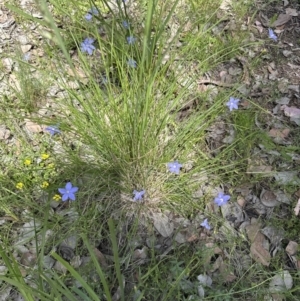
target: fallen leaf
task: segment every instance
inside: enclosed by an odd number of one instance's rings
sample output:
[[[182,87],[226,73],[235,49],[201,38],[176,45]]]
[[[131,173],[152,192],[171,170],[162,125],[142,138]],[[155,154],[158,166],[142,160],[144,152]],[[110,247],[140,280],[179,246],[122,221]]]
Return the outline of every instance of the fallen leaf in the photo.
[[[269,252],[263,247],[262,243],[264,239],[265,239],[261,233],[258,233],[256,240],[252,243],[250,249],[251,257],[256,261],[261,263],[265,266],[269,266],[271,258],[271,256]]]
[[[103,254],[99,249],[95,248],[93,250],[98,262],[99,262],[99,263],[101,267],[102,268],[106,269],[108,266],[105,256]]]
[[[298,93],[300,92],[300,90],[299,85],[288,85],[288,89],[292,90]]]
[[[287,290],[291,289],[293,285],[293,281],[292,277],[289,272],[290,271],[285,270],[284,271],[277,274],[273,277],[272,278],[269,285],[269,289],[271,293],[281,292]]]
[[[229,10],[231,5],[232,5],[232,1],[230,0],[222,0],[220,7],[220,9],[225,10]]]
[[[272,27],[277,27],[281,26],[285,24],[290,20],[291,20],[292,16],[287,14],[279,14],[279,15],[276,21],[271,24]]]
[[[23,53],[27,53],[33,46],[29,44],[27,45],[21,45],[22,54]]]
[[[171,222],[167,216],[161,213],[155,213],[154,212],[153,217],[154,226],[159,233],[164,237],[170,237],[172,234],[174,230],[174,226],[173,222]]]
[[[245,227],[248,237],[251,243],[250,252],[252,258],[256,261],[261,263],[266,266],[269,266],[271,258],[270,254],[263,246],[264,241],[266,240],[264,236],[260,231],[260,225],[258,224],[252,224]]]
[[[146,260],[147,256],[147,252],[148,248],[146,247],[141,248],[143,249],[136,249],[133,254],[132,259],[133,260],[140,260],[144,261],[145,258]]]
[[[260,200],[264,206],[265,205],[267,207],[274,207],[280,203],[277,202],[277,198],[275,194],[271,191],[263,189],[260,195]]]
[[[294,209],[295,215],[298,216],[300,209],[300,198],[299,198],[296,205]]]
[[[270,135],[268,136],[275,138],[279,138],[283,139],[287,137],[288,137],[289,133],[290,133],[290,129],[284,128],[286,129],[277,129],[273,128],[275,129],[271,129],[268,134]]]
[[[7,129],[5,125],[0,125],[0,140],[5,140],[9,138],[11,133],[9,129]]]
[[[264,27],[263,29],[262,23],[257,20],[256,22],[255,20],[255,26],[260,33],[262,33],[264,31]]]
[[[30,132],[34,133],[38,133],[42,132],[42,127],[38,124],[31,121],[27,119],[26,121],[25,119],[25,128]]]
[[[276,228],[272,226],[266,226],[265,228],[261,229],[261,233],[265,235],[269,240],[272,245],[278,247],[283,239],[285,234],[283,230],[281,229]]]
[[[285,172],[277,172],[274,174],[275,180],[276,180],[278,184],[282,185],[289,184],[299,185],[300,184],[300,180],[297,175],[297,171],[287,171]]]
[[[285,249],[288,254],[291,255],[291,256],[296,254],[298,250],[298,243],[294,241],[289,241],[288,245],[287,245],[286,249]]]
[[[272,171],[272,166],[267,166],[263,165],[255,166],[249,165],[246,172],[249,173],[268,173]]]
[[[287,14],[291,16],[298,16],[298,11],[297,13],[296,9],[288,8],[286,10],[286,14]]]
[[[212,281],[211,277],[204,274],[201,274],[197,276],[197,280],[199,281],[201,285],[211,287],[212,283]]]

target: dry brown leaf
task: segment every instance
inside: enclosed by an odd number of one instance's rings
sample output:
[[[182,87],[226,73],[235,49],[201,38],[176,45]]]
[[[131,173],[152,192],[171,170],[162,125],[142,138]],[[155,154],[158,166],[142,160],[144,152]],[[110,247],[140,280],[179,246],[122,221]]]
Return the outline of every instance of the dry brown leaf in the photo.
[[[272,27],[277,27],[281,26],[285,24],[290,20],[291,20],[292,16],[287,14],[279,14],[279,15],[276,21],[271,24]]]
[[[297,242],[293,241],[289,241],[288,245],[287,245],[286,249],[285,249],[288,254],[291,255],[291,256],[296,254],[298,249],[298,245]]]
[[[264,27],[263,29],[262,23],[257,20],[256,22],[255,20],[255,26],[260,33],[262,33],[264,31]]]
[[[260,224],[258,223],[256,224],[252,224],[248,226],[245,227],[248,237],[251,243],[250,251],[251,255],[252,258],[256,261],[261,263],[266,266],[269,266],[270,261],[271,257],[269,252],[263,247],[263,243],[265,239],[264,235],[260,232]]]
[[[42,132],[42,127],[38,124],[31,121],[27,119],[26,121],[25,119],[25,128],[30,132],[34,133],[38,133]]]
[[[298,13],[296,9],[288,8],[286,10],[286,14],[290,15],[291,16],[298,16]]]
[[[299,198],[297,203],[294,209],[295,215],[298,216],[300,209],[300,198]]]
[[[95,248],[93,249],[94,251],[94,253],[102,269],[103,267],[104,269],[108,267],[108,265],[106,261],[105,257],[101,251],[99,249]]]
[[[257,224],[252,224],[246,227],[246,232],[251,243],[254,242],[255,238],[257,234],[258,232],[259,234],[260,228],[261,228],[259,223],[255,223]]]
[[[170,237],[172,234],[174,230],[174,225],[172,221],[170,221],[169,217],[162,213],[153,213],[152,216],[154,226],[157,231],[164,237]]]
[[[251,257],[256,261],[261,263],[266,266],[269,266],[271,258],[271,256],[269,252],[263,247],[263,242],[265,239],[263,234],[259,233],[257,233],[257,235],[254,241],[251,245],[250,249]]]
[[[27,45],[21,45],[22,54],[23,53],[27,53],[33,46],[29,44]]]
[[[267,207],[274,207],[279,204],[277,201],[277,196],[271,191],[263,189],[260,195],[260,199],[263,205]]]
[[[283,139],[287,137],[288,137],[289,133],[290,133],[290,129],[284,128],[286,129],[277,129],[273,128],[275,129],[271,129],[268,134],[269,134],[270,137],[279,138]]]

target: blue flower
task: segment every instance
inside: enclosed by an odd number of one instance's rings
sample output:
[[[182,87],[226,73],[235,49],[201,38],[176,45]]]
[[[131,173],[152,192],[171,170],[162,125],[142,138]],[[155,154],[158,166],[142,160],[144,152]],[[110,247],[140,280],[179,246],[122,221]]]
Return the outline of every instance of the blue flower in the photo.
[[[139,191],[134,190],[133,192],[134,196],[133,200],[135,201],[142,200],[143,197],[145,193],[145,190]]]
[[[125,29],[129,29],[130,25],[130,23],[128,21],[124,20],[122,21],[122,25]]]
[[[127,37],[127,40],[128,44],[134,44],[136,40],[136,38],[132,36],[128,36],[130,37]]]
[[[75,201],[76,197],[75,198],[75,194],[78,190],[78,187],[73,187],[71,182],[68,182],[65,187],[66,188],[59,188],[58,190],[59,192],[62,196],[62,201],[67,201],[69,199],[73,201]]]
[[[228,195],[224,195],[224,193],[219,193],[217,197],[214,199],[214,203],[218,205],[219,206],[221,206],[225,204],[230,200],[230,196]]]
[[[54,126],[49,126],[44,129],[49,132],[51,136],[55,135],[56,134],[60,134],[61,132],[58,128],[58,126],[52,125]]]
[[[269,38],[274,39],[272,40],[277,41],[277,37],[273,30],[269,28],[268,30],[269,34]]]
[[[211,228],[211,227],[208,222],[208,221],[207,217],[200,225],[208,230],[212,229]]]
[[[135,60],[131,59],[130,58],[127,62],[128,66],[134,68],[138,67],[137,66],[137,62]]]
[[[85,18],[88,22],[89,21],[92,19],[93,15],[97,15],[95,16],[99,15],[99,12],[97,8],[93,7],[92,7],[85,16]]]
[[[170,172],[172,173],[179,174],[180,170],[180,169],[182,166],[182,164],[179,164],[178,161],[176,161],[168,163],[168,167]]]
[[[238,102],[241,100],[233,97],[230,97],[230,99],[226,104],[231,112],[234,109],[238,109]]]
[[[23,56],[23,60],[27,62],[30,60],[30,55],[31,57],[30,53],[25,53]]]
[[[92,55],[93,51],[93,50],[97,49],[91,44],[95,41],[93,38],[86,38],[81,44],[81,50],[82,52],[86,52],[90,55]]]

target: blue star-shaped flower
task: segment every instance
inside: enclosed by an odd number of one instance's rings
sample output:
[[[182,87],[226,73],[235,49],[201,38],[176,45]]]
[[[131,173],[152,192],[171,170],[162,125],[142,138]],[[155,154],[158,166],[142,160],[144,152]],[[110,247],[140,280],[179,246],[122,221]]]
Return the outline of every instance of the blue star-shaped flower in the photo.
[[[273,30],[269,28],[268,30],[269,34],[269,38],[274,39],[272,40],[277,41],[277,37]]]
[[[75,201],[76,197],[75,198],[75,194],[78,190],[78,187],[73,187],[71,182],[68,182],[65,187],[66,188],[59,188],[58,190],[59,192],[62,196],[62,201],[67,201],[69,199],[73,201]]]
[[[219,206],[221,206],[225,204],[230,200],[230,196],[228,195],[224,195],[224,193],[219,193],[217,197],[214,199],[214,203],[218,205]]]
[[[208,230],[212,229],[211,228],[211,227],[208,222],[208,221],[207,217],[200,225]]]
[[[130,37],[127,37],[127,43],[130,44],[134,44],[136,40],[136,38],[132,36],[128,36]]]
[[[31,57],[30,53],[25,53],[23,56],[23,60],[27,62],[30,60],[30,55]]]
[[[226,104],[231,112],[234,109],[238,109],[238,104],[240,100],[241,99],[233,98],[235,97],[230,97],[229,101]]]
[[[172,162],[168,163],[168,167],[170,172],[172,173],[179,174],[180,170],[180,169],[182,166],[183,165],[178,163],[180,162],[177,161]]]
[[[137,66],[137,62],[135,60],[131,59],[130,58],[127,62],[128,66],[134,68],[138,67]]]
[[[90,55],[92,55],[93,51],[94,50],[96,49],[94,45],[91,44],[95,41],[93,38],[86,38],[81,44],[81,50],[82,52],[86,52]]]
[[[135,201],[142,200],[145,193],[145,190],[140,191],[134,190],[133,192],[134,196],[133,200]]]
[[[128,21],[124,20],[122,21],[122,25],[125,29],[129,29],[130,25],[130,23]]]
[[[58,128],[58,126],[52,125],[54,126],[49,126],[44,129],[49,132],[51,136],[55,135],[56,134],[60,134],[61,132]]]
[[[99,12],[97,8],[93,7],[92,7],[85,16],[85,19],[88,21],[90,21],[95,14],[96,16],[99,15]]]

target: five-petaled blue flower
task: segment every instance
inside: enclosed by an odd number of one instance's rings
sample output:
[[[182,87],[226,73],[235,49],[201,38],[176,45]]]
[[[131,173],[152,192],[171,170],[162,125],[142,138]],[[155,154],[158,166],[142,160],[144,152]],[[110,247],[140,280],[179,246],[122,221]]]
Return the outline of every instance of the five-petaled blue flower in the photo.
[[[91,44],[95,41],[93,38],[86,38],[81,44],[81,50],[82,52],[86,52],[90,55],[92,55],[93,51],[94,50],[96,49],[94,45]]]
[[[233,98],[235,97],[230,97],[229,101],[226,104],[231,112],[234,109],[238,109],[238,104],[240,100],[241,99]]]
[[[52,125],[54,126],[49,126],[44,129],[49,132],[51,136],[55,135],[56,134],[60,134],[61,132],[58,128],[58,126]]]
[[[69,199],[73,201],[75,201],[76,197],[75,198],[75,194],[78,190],[78,187],[73,187],[71,182],[68,182],[65,187],[66,188],[59,188],[58,190],[59,192],[62,196],[62,201],[67,201]]]
[[[23,60],[27,62],[30,60],[30,55],[31,57],[30,53],[25,53],[23,56]]]
[[[128,44],[134,44],[136,40],[136,38],[132,36],[128,36],[130,37],[127,37],[127,40]]]
[[[127,62],[128,66],[134,68],[138,67],[137,66],[137,62],[135,60],[131,59],[130,58]]]
[[[143,197],[145,193],[145,190],[140,191],[134,190],[133,192],[134,196],[133,200],[135,201],[142,200]]]
[[[179,174],[180,170],[180,169],[182,166],[183,165],[178,163],[180,162],[177,161],[172,162],[168,163],[168,167],[170,172],[172,173]]]
[[[92,7],[85,16],[85,18],[88,22],[89,21],[92,19],[93,15],[97,15],[95,16],[99,15],[99,12],[97,8],[93,7]]]
[[[277,37],[273,30],[269,28],[268,30],[269,34],[269,38],[274,39],[272,40],[277,41]]]
[[[218,205],[219,206],[221,206],[225,204],[230,200],[230,196],[228,195],[224,195],[224,193],[219,193],[217,197],[214,199],[214,203]]]
[[[128,21],[124,20],[122,21],[122,25],[125,29],[129,29],[130,25],[130,23]]]
[[[211,228],[211,227],[208,222],[208,221],[207,217],[200,225],[208,230],[212,229]]]

